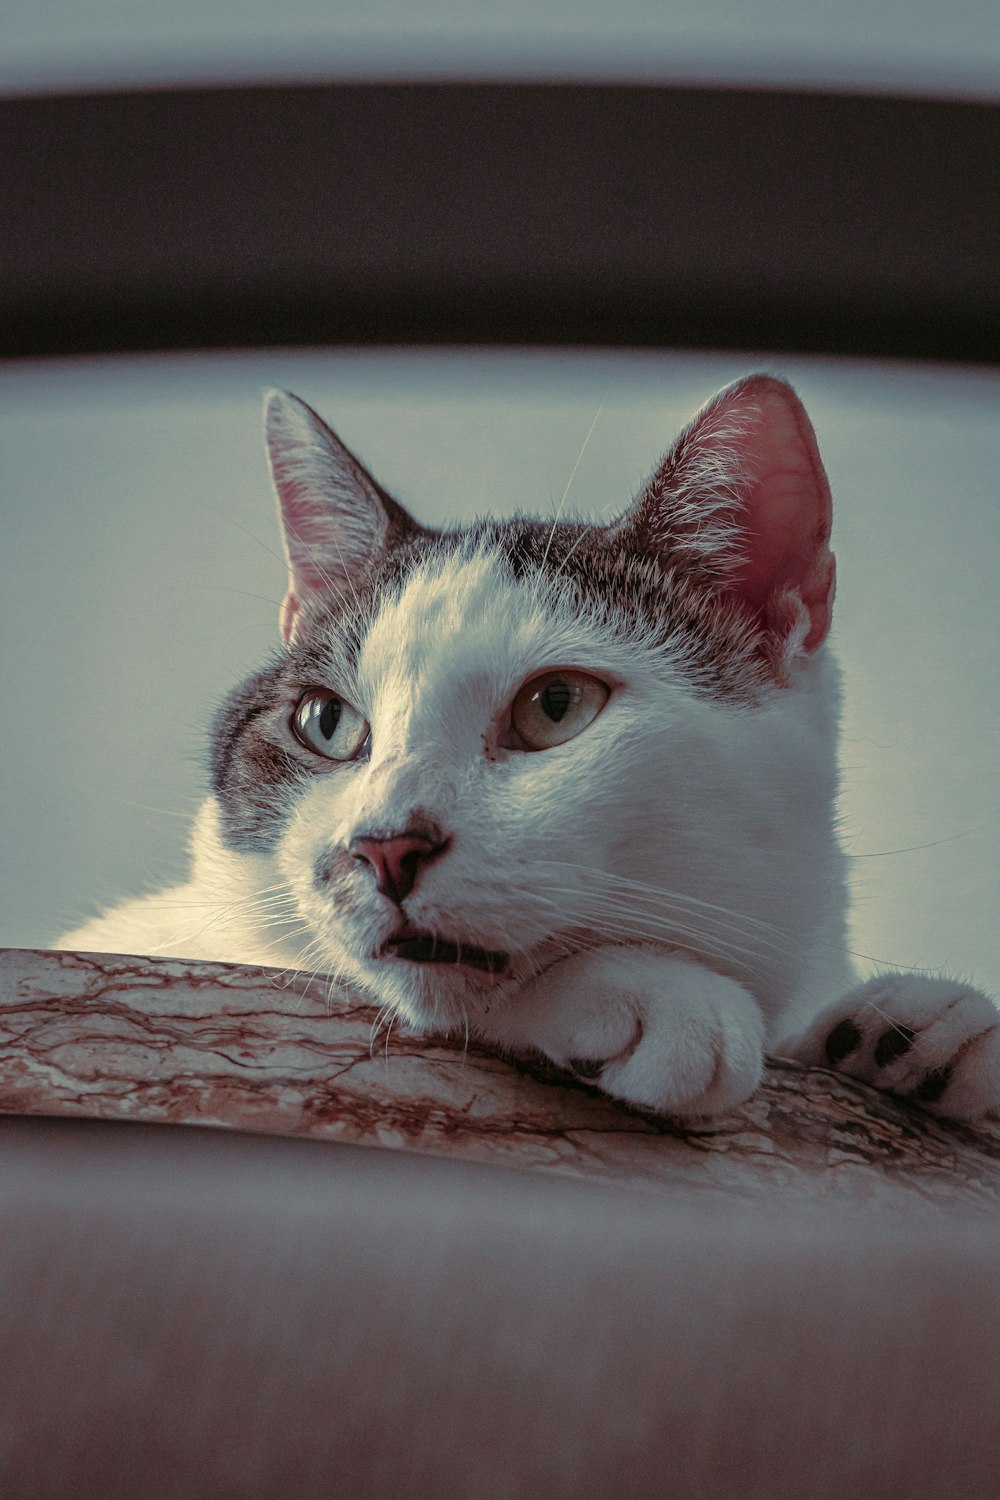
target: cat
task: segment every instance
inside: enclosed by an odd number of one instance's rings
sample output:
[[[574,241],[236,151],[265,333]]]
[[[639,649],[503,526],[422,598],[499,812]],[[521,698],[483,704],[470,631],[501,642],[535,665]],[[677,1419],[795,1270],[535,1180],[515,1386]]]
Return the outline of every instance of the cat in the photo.
[[[611,524],[490,518],[448,532],[426,529],[389,495],[314,411],[291,394],[269,393],[265,438],[289,564],[277,655],[229,696],[212,728],[211,791],[194,822],[191,878],[180,886],[128,902],[62,937],[60,946],[307,968],[340,978],[411,1029],[475,1035],[509,1053],[540,1053],[629,1106],[698,1121],[737,1107],[758,1089],[766,1051],[862,1077],[944,1116],[974,1119],[1000,1107],[1000,1012],[989,997],[961,982],[893,972],[859,985],[847,962],[845,864],[836,836],[838,669],[827,643],[835,586],[830,489],[803,404],[784,381],[758,373],[721,390],[689,422],[636,499]]]

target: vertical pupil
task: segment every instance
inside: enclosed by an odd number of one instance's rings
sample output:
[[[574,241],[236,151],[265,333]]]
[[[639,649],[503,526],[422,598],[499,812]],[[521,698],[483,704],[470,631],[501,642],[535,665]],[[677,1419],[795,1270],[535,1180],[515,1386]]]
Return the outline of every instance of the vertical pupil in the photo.
[[[321,709],[318,720],[319,729],[325,739],[330,740],[333,736],[341,715],[341,704],[337,698],[329,698]]]
[[[545,713],[553,722],[558,723],[563,719],[573,699],[572,689],[567,683],[557,680],[546,685],[540,696],[541,705]]]

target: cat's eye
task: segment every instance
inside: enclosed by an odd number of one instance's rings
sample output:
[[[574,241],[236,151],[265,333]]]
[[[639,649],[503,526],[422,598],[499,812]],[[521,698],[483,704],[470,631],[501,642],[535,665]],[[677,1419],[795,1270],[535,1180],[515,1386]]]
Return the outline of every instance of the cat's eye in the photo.
[[[312,689],[304,694],[294,712],[291,723],[295,736],[306,748],[330,760],[347,761],[359,755],[368,740],[370,728],[363,716],[341,697],[327,689]]]
[[[511,712],[511,726],[526,750],[539,750],[550,748],[569,741],[589,726],[603,709],[610,695],[609,686],[589,674],[574,669],[549,672],[534,678],[522,686],[513,701]]]

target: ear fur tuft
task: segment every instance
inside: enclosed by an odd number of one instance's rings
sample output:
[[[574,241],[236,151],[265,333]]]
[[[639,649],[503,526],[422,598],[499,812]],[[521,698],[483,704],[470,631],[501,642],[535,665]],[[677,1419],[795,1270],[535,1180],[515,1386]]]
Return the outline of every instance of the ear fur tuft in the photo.
[[[809,417],[791,387],[773,377],[755,374],[722,390],[696,414],[657,468],[641,495],[619,524],[627,544],[658,553],[674,566],[703,577],[707,584],[734,601],[766,630],[787,640],[803,608],[809,618],[804,628],[796,627],[806,653],[817,649],[829,630],[836,568],[829,546],[832,507],[829,487]]]
[[[290,393],[272,389],[265,395],[264,418],[266,449],[277,500],[288,569],[288,588],[281,612],[281,632],[286,641],[292,641],[300,625],[300,611],[325,594],[349,599],[354,583],[385,547],[391,531],[393,539],[421,529],[382,488],[328,425],[304,402]]]

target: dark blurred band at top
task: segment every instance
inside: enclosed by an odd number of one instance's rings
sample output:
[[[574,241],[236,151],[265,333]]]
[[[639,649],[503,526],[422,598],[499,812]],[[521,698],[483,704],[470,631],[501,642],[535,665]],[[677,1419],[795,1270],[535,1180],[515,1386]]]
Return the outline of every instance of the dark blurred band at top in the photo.
[[[1000,358],[1000,108],[984,103],[780,90],[561,84],[347,84],[202,88],[0,99],[0,353],[16,356],[292,345],[419,343],[718,347],[997,363]]]

